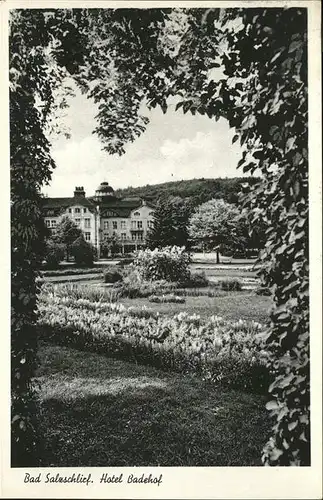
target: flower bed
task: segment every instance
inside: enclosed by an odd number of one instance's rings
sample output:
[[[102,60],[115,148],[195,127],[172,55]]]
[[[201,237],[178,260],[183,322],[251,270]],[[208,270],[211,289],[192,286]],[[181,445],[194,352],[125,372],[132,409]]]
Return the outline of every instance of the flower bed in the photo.
[[[140,309],[127,308],[117,303],[96,302],[81,298],[77,299],[56,295],[55,290],[49,293],[42,293],[39,305],[39,324],[44,335],[50,336],[58,342],[96,351],[169,370],[187,373],[194,373],[205,378],[217,381],[224,385],[259,392],[267,392],[269,375],[265,366],[267,355],[263,347],[261,338],[262,326],[254,322],[231,322],[215,316],[205,319],[198,316],[181,313],[171,317],[162,316],[145,308]]]
[[[172,294],[169,294],[165,295],[152,295],[149,297],[149,301],[151,302],[158,303],[185,303],[185,297],[179,296]]]

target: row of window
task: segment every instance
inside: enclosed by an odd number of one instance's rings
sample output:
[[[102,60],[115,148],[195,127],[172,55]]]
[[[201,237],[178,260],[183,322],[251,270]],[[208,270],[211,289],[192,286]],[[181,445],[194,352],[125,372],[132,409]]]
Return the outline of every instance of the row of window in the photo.
[[[134,216],[140,216],[141,215],[140,212],[134,212]],[[154,216],[154,212],[149,212],[149,216]]]
[[[45,222],[47,227],[50,228],[55,228],[57,224],[57,220],[53,219],[54,220],[46,220]]]
[[[131,229],[143,229],[143,221],[131,221]],[[118,221],[110,221],[112,224],[112,229],[117,231],[118,227]],[[104,221],[103,225],[103,229],[105,230],[109,229],[109,221]],[[120,229],[126,229],[126,221],[120,221]],[[152,228],[153,226],[153,221],[149,220],[150,221],[147,221],[148,228]]]
[[[112,229],[115,230],[118,228],[118,224],[117,221],[112,221]],[[110,229],[109,228],[109,221],[104,221],[103,226],[104,224],[104,230]],[[121,221],[120,224],[121,229],[125,229],[126,227],[126,221]]]
[[[73,213],[78,214],[84,213],[82,214],[84,214],[89,212],[88,208],[84,207],[83,208],[77,207],[75,208],[68,208],[68,213],[73,214]],[[111,211],[107,211],[106,213],[105,211],[106,216],[111,217],[115,216],[115,213]],[[48,210],[47,214],[50,216],[50,215],[54,215],[54,210]],[[140,212],[136,211],[135,213],[134,211],[134,216],[139,217],[137,216],[141,216]],[[150,212],[149,215],[150,216],[154,216],[154,212]]]
[[[56,219],[48,220],[48,219],[44,222],[46,222],[46,226],[50,228],[55,228],[57,225],[57,221]],[[89,218],[85,218],[84,221],[84,227],[87,229],[91,228],[91,219]],[[77,226],[80,226],[81,224],[81,219],[79,218],[74,219],[74,221]]]
[[[69,207],[68,212],[72,214],[74,212],[76,214],[80,214],[82,209],[84,214],[85,213],[89,212],[88,211],[88,209],[84,207],[83,209],[76,207],[78,208],[71,209],[73,208],[70,208]]]
[[[133,233],[131,236],[132,241],[143,241],[143,233]],[[127,234],[125,233],[121,233],[120,236],[121,240],[126,240],[127,238]],[[106,236],[105,239],[108,240],[108,236]],[[86,232],[85,234],[87,234]]]
[[[84,221],[84,227],[89,229],[90,227],[91,229],[91,219],[89,218],[85,218]],[[75,218],[74,221],[77,226],[80,226],[81,224],[81,219],[77,218]]]

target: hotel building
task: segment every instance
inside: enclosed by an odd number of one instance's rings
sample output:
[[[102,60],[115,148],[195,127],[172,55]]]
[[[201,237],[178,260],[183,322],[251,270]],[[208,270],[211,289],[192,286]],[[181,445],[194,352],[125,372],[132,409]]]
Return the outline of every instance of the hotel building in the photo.
[[[101,250],[104,246],[104,241],[111,241],[111,237],[115,237],[121,253],[129,253],[145,246],[148,231],[153,227],[154,206],[150,201],[137,197],[129,197],[123,198],[117,197],[112,187],[106,182],[102,182],[95,192],[94,197],[86,197],[84,187],[75,187],[73,197],[67,198],[44,198],[43,213],[46,226],[53,232],[61,218],[65,216],[69,216],[83,232],[85,240],[95,246],[99,257],[103,255]]]

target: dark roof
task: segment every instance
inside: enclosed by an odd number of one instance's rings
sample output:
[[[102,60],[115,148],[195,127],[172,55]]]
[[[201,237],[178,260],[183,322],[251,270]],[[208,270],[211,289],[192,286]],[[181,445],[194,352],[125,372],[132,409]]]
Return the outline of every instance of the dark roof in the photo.
[[[107,184],[109,183],[101,183],[96,190],[97,191],[107,193],[114,193],[114,191],[112,187]]]
[[[117,217],[127,217],[130,215],[131,211],[142,206],[142,198],[138,197],[118,198],[115,197],[107,198],[100,202],[96,201],[95,197],[91,197],[87,198],[83,197],[72,197],[68,198],[43,198],[43,209],[45,213],[49,211],[54,211],[55,215],[69,207],[77,204],[86,207],[93,211],[98,204],[103,217],[105,211],[111,211]],[[153,204],[149,201],[146,201],[146,205],[151,208],[155,208]]]
[[[43,201],[43,206],[47,208],[48,207],[67,207],[69,206],[78,204],[83,206],[94,207],[94,203],[92,202],[90,198],[86,198],[81,196],[75,196],[77,197],[55,198],[44,198]]]
[[[80,205],[87,208],[91,211],[95,210],[95,205],[90,199],[80,196],[75,197],[57,198],[43,198],[43,211],[45,214],[57,216],[62,212],[63,212],[69,207],[73,205]],[[47,213],[50,212],[50,214]]]

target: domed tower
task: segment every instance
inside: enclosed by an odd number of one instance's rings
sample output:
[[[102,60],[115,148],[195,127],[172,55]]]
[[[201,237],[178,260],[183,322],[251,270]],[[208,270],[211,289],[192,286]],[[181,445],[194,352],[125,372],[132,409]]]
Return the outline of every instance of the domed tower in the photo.
[[[108,199],[115,198],[115,194],[113,189],[109,184],[108,182],[102,182],[98,187],[95,192],[95,197],[96,201],[103,202]]]

